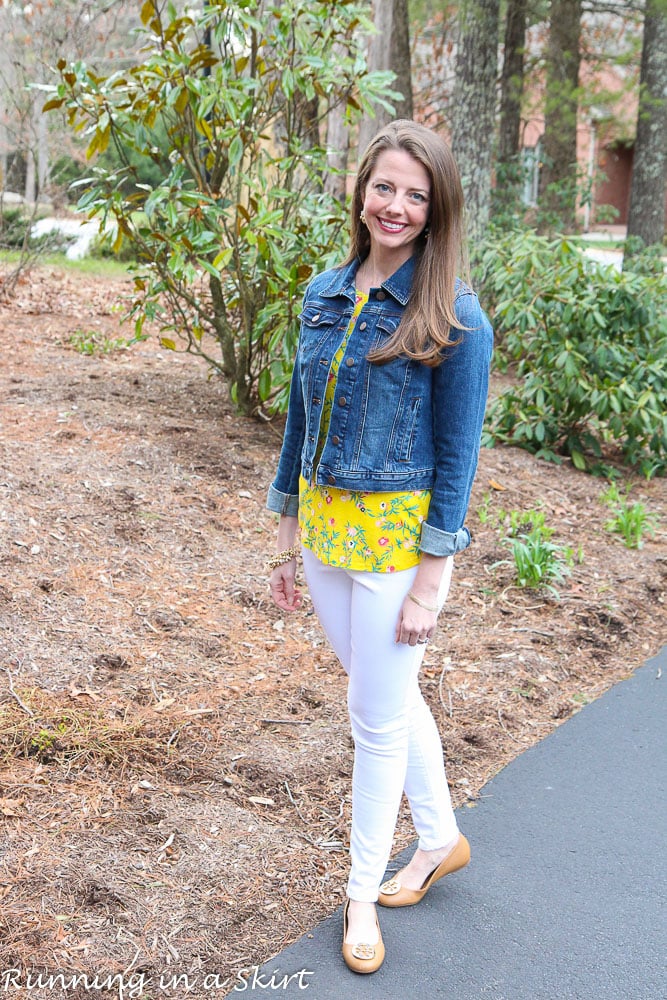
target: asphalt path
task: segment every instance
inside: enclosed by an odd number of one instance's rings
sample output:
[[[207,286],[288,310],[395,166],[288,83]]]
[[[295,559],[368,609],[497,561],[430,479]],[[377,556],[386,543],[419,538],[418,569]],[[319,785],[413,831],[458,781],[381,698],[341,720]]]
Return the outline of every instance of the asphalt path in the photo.
[[[387,954],[382,968],[371,976],[351,973],[341,959],[341,909],[263,966],[239,975],[230,994],[294,997],[316,1000],[443,998],[454,1000],[661,1000],[667,999],[667,844],[667,646],[661,653],[559,727],[554,733],[518,757],[483,788],[478,804],[458,811],[459,826],[471,842],[473,857],[469,867],[438,882],[418,906],[379,912]],[[390,873],[403,865],[412,850],[391,862]]]

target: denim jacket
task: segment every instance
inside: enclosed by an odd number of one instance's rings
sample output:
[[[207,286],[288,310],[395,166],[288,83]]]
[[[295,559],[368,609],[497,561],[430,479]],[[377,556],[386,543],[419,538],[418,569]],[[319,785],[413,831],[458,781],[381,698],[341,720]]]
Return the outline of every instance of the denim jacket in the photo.
[[[461,328],[452,330],[452,337],[461,341],[445,350],[442,363],[434,368],[401,356],[383,364],[370,364],[366,356],[395,332],[408,301],[415,264],[414,256],[370,294],[346,345],[338,373],[329,428],[317,468],[314,467],[322,408],[331,362],[342,341],[355,305],[355,277],[359,261],[323,272],[310,282],[304,297],[297,355],[293,373],[286,425],[277,473],[268,493],[267,508],[282,515],[297,516],[299,475],[320,485],[366,492],[431,490],[429,514],[422,526],[420,550],[442,557],[467,548],[471,537],[464,523],[478,458],[493,339],[492,329],[473,291],[457,280],[454,309]]]

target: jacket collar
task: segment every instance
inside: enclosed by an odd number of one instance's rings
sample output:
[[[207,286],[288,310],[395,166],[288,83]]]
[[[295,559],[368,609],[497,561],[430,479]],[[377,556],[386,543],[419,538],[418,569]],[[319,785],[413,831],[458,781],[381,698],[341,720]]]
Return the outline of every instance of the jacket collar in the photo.
[[[404,307],[409,299],[416,262],[416,256],[413,255],[391,275],[380,286]],[[319,293],[324,297],[334,297],[343,295],[354,299],[354,279],[361,260],[357,258],[350,263],[333,269],[331,281]]]

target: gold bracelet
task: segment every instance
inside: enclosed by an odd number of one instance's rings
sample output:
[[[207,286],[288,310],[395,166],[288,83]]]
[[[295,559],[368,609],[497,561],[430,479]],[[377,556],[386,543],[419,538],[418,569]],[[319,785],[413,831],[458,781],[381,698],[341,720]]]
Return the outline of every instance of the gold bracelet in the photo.
[[[435,613],[439,612],[439,607],[430,605],[418,598],[409,590],[407,596],[416,604],[422,608],[430,612]]]
[[[288,562],[292,559],[297,557],[299,550],[299,546],[294,546],[290,548],[278,553],[267,561],[267,568],[269,572],[281,565]]]

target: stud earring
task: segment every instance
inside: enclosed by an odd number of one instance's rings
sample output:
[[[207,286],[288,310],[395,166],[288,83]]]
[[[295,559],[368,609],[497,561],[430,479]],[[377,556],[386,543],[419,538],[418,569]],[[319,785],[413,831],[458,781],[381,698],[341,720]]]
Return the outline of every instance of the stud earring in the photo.
[[[366,225],[366,218],[364,213],[362,210],[359,217],[362,224]]]

